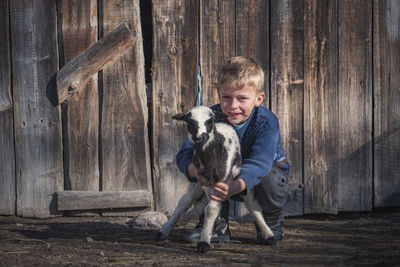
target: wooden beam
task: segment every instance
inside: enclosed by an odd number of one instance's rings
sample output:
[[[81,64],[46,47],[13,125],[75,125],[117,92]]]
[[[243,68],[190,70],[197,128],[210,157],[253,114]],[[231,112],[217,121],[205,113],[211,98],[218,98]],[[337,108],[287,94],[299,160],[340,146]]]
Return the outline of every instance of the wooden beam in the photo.
[[[135,39],[126,23],[120,25],[98,42],[92,46],[83,53],[73,59],[60,70],[57,74],[56,80],[57,84],[57,92],[58,98],[56,102],[58,104],[64,102],[67,98],[76,93],[85,86],[88,80],[108,63],[125,52],[130,47],[135,43]]]
[[[62,211],[65,210],[77,210],[100,209],[125,208],[146,207],[150,207],[151,203],[150,193],[146,190],[137,190],[133,191],[105,191],[101,192],[93,191],[60,191],[57,193],[58,197],[58,210]]]

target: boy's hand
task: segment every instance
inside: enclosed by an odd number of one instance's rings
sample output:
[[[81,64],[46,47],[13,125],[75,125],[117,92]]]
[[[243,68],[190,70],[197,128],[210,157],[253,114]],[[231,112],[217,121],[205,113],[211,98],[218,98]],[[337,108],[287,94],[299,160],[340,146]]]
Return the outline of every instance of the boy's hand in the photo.
[[[239,179],[234,180],[231,175],[226,182],[220,182],[216,184],[213,188],[213,192],[210,197],[214,200],[222,202],[227,200],[232,196],[241,192],[246,189],[246,186],[243,180],[239,178]]]

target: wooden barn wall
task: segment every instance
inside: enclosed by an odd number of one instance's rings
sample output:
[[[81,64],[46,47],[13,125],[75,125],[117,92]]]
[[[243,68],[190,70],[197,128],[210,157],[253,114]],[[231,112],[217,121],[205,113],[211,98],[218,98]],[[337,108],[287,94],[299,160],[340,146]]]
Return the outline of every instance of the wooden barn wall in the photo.
[[[153,194],[156,209],[171,213],[188,183],[176,166],[175,156],[186,136],[185,126],[171,119],[172,115],[186,111],[195,105],[198,95],[198,71],[203,91],[200,101],[205,105],[212,105],[218,102],[216,87],[218,72],[223,63],[232,56],[243,55],[256,58],[265,71],[265,100],[263,104],[278,116],[283,143],[291,164],[291,176],[286,215],[300,215],[306,213],[336,213],[342,211],[368,211],[375,207],[400,207],[400,66],[400,3],[396,0],[234,0],[207,1],[203,0],[151,0],[151,11],[145,10],[152,19],[141,23],[140,5],[149,0],[95,0],[81,1],[9,0],[0,2],[0,53],[0,215],[18,215],[28,217],[44,217],[63,214],[58,211],[55,192],[65,190],[88,191],[124,191],[144,189]],[[56,72],[71,60],[123,22],[127,23],[136,39],[132,47],[90,79],[85,88],[59,106],[53,106],[47,97]],[[151,79],[146,92],[142,35],[153,33]],[[135,210],[106,210],[103,215],[137,214]],[[237,215],[245,215],[243,205],[232,202],[232,212]],[[146,99],[151,99],[149,111]]]
[[[286,213],[292,215],[307,213],[336,213],[340,211],[366,211],[376,207],[400,206],[400,167],[394,163],[400,159],[399,144],[399,66],[399,48],[400,6],[395,0],[383,1],[338,0],[232,1],[205,1],[199,0],[162,2],[153,0],[154,55],[158,58],[153,63],[153,128],[159,127],[162,116],[162,135],[155,131],[153,138],[159,137],[158,142],[153,143],[155,154],[154,168],[163,175],[154,175],[156,195],[164,197],[159,201],[158,209],[172,211],[178,198],[179,186],[185,179],[174,164],[174,157],[185,137],[184,126],[172,121],[170,116],[176,112],[189,109],[195,101],[198,93],[196,70],[196,61],[201,71],[202,99],[203,105],[212,105],[218,102],[216,87],[219,68],[230,56],[243,55],[256,58],[262,66],[266,75],[266,98],[264,105],[272,110],[279,118],[283,143],[291,164],[291,187]],[[188,54],[187,64],[182,66],[171,58],[171,49],[182,46],[182,51],[178,49],[178,56],[186,50],[186,32],[170,31],[188,20],[200,23],[191,33],[198,35],[197,53]],[[180,82],[189,80],[193,85],[190,95]],[[191,12],[185,14],[186,6],[192,6]],[[166,159],[157,163],[157,158]],[[188,98],[180,97],[184,93]]]

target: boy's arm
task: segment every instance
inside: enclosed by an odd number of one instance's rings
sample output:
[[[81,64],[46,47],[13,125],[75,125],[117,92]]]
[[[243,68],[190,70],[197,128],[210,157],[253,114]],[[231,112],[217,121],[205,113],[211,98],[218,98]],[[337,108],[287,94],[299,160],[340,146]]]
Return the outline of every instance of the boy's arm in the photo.
[[[276,151],[277,145],[279,141],[279,130],[278,126],[276,127],[267,127],[264,131],[260,131],[256,138],[251,148],[251,152],[249,156],[243,159],[242,166],[238,177],[243,180],[246,185],[247,190],[243,193],[246,193],[254,188],[254,186],[260,183],[261,179],[269,173],[272,167]]]
[[[176,160],[179,170],[187,177],[190,182],[192,182],[196,181],[196,178],[190,173],[188,173],[188,168],[190,164],[191,162],[192,164],[194,149],[192,143],[187,139],[186,139],[176,156]]]

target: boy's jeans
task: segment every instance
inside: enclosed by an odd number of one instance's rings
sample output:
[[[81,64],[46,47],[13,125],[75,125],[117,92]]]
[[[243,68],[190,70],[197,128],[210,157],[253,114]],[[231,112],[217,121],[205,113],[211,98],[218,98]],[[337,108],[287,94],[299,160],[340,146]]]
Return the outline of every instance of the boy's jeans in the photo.
[[[273,166],[270,172],[266,176],[262,178],[261,183],[254,187],[256,200],[258,200],[262,208],[265,215],[272,214],[278,215],[283,214],[283,207],[285,202],[287,191],[288,175],[285,171],[278,167]],[[235,195],[231,197],[234,200],[243,201],[243,197],[239,195]]]

